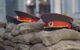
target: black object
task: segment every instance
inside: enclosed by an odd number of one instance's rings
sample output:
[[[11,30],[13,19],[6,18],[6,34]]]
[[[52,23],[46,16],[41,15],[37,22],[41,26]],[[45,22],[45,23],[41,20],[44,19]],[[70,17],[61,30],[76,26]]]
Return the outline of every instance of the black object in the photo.
[[[80,26],[74,25],[76,24],[72,24],[72,29],[77,31],[80,32]]]
[[[44,28],[45,31],[53,31],[63,29],[65,28],[66,29],[68,28],[64,27],[62,28]]]
[[[7,15],[6,17],[7,21],[7,22],[16,24],[23,23],[19,21],[15,18]]]
[[[4,48],[0,48],[0,50],[6,50]]]
[[[42,13],[41,18],[43,21],[44,22],[57,21],[65,21],[71,23],[72,23],[73,19],[70,17],[60,14],[52,13],[53,14],[49,13],[51,14],[47,13],[45,14],[43,14]]]

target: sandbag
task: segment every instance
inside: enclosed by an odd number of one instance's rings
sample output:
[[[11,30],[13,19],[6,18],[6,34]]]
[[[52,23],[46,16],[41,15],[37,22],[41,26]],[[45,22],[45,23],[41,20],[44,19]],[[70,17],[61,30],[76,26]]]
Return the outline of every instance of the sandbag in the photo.
[[[80,50],[80,42],[73,41],[69,40],[63,40],[58,43],[52,46],[48,47],[49,50]]]
[[[37,38],[38,36],[46,46],[52,45],[59,42],[59,41],[64,40],[80,40],[80,32],[74,30],[68,29],[59,29],[61,30],[51,31],[43,31],[37,34]]]

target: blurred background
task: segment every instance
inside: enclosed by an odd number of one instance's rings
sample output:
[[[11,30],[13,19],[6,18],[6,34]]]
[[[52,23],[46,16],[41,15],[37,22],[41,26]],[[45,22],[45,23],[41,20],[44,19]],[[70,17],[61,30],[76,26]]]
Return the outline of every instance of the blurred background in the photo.
[[[80,0],[0,0],[0,21],[5,22],[6,22],[6,15],[14,16],[17,15],[13,12],[16,10],[25,12],[38,16],[40,16],[40,14],[47,13],[57,13],[66,15],[71,16],[71,17],[77,19],[75,20],[79,20],[80,18]]]

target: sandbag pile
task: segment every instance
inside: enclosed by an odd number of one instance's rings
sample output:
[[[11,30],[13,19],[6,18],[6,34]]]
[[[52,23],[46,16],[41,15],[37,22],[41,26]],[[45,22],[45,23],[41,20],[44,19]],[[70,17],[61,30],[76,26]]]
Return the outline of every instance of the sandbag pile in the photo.
[[[0,50],[80,50],[80,32],[70,29],[61,29],[53,31],[46,31],[42,30],[43,28],[43,24],[39,23],[23,23],[16,25],[12,23],[10,23],[6,25],[6,28],[2,27],[0,29]]]

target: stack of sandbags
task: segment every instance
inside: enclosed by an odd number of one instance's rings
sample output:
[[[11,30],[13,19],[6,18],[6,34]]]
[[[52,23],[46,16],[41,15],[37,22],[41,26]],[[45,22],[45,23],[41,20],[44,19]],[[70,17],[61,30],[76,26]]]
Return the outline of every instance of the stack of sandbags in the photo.
[[[30,43],[34,45],[31,45],[31,47],[30,48],[32,48],[31,50],[32,50],[32,49],[34,50],[37,50],[37,47],[39,48],[40,46],[42,49],[39,50],[45,50],[43,48],[45,48],[46,49],[47,48],[48,50],[50,50],[51,48],[55,48],[55,47],[52,47],[52,46],[58,45],[59,42],[61,41],[64,41],[65,42],[64,40],[80,40],[80,33],[78,31],[72,30],[71,29],[60,29],[60,30],[55,30],[55,31],[38,31],[37,32],[35,31],[34,33],[32,30],[36,30],[34,29],[35,27],[29,27],[30,25],[28,25],[27,29],[24,29],[24,31],[26,31],[26,32],[21,32],[22,34],[18,36],[17,36],[14,38],[13,39],[16,39],[12,41],[19,42],[19,43],[28,44]],[[63,43],[60,43],[63,44],[63,46],[66,46]],[[66,45],[68,45],[66,41]],[[77,44],[75,46],[77,46]],[[79,45],[78,47],[80,47]],[[35,49],[33,49],[34,47]],[[30,32],[27,32],[30,31]],[[33,26],[33,25],[31,24]],[[29,27],[29,29],[28,28]],[[27,31],[27,30],[29,30]],[[35,46],[37,46],[35,47]],[[28,24],[28,23],[27,23]],[[23,25],[24,25],[24,24]],[[22,26],[23,27],[23,26]],[[25,27],[26,28],[26,27]],[[32,31],[32,32],[31,31]],[[23,33],[24,33],[24,34]],[[76,42],[75,42],[76,43]],[[40,44],[39,44],[40,43]],[[73,43],[74,44],[74,43]],[[50,46],[51,46],[51,47]]]
[[[63,29],[52,31],[46,31],[42,30],[43,28],[43,24],[39,23],[22,23],[17,25],[10,23],[11,24],[7,24],[6,29],[4,29],[0,28],[3,29],[0,31],[4,30],[2,31],[4,32],[0,32],[0,49],[11,50],[72,50],[73,49],[80,50],[80,32],[70,29]]]

